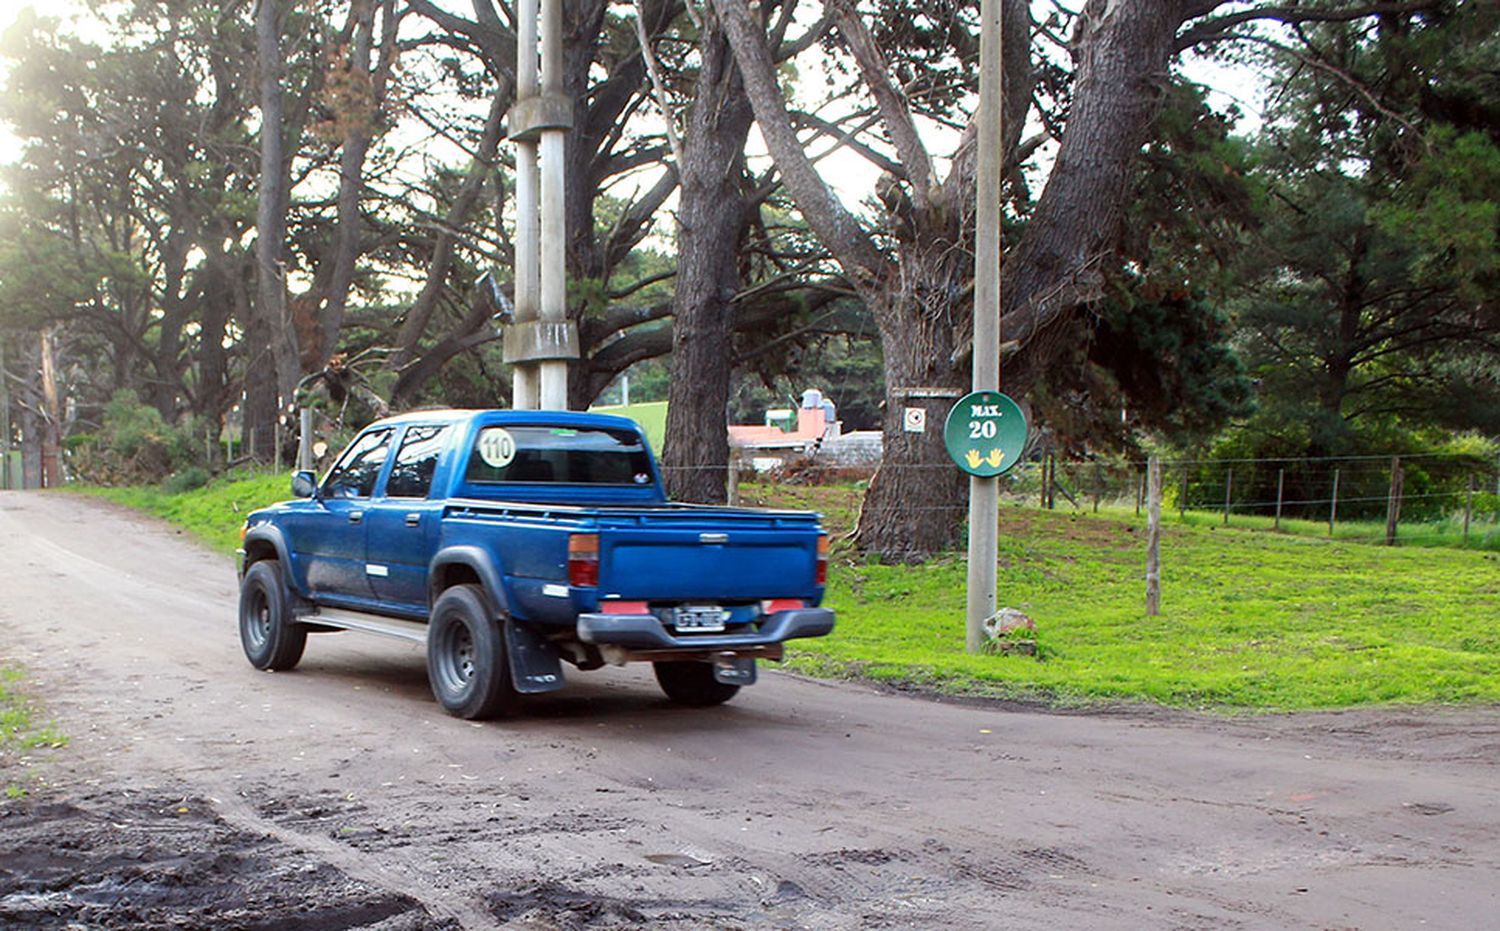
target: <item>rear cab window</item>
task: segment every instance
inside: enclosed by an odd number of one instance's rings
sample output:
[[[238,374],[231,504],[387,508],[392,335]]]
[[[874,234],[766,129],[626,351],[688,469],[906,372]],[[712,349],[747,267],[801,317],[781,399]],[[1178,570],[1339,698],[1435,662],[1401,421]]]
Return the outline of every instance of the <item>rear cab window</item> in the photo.
[[[464,477],[467,483],[479,486],[509,484],[558,484],[638,487],[654,485],[650,456],[640,435],[631,431],[586,427],[504,425],[482,427],[476,436]]]
[[[386,497],[427,498],[430,492],[433,479],[447,435],[448,425],[414,425],[408,427],[404,434],[390,474],[386,480]]]

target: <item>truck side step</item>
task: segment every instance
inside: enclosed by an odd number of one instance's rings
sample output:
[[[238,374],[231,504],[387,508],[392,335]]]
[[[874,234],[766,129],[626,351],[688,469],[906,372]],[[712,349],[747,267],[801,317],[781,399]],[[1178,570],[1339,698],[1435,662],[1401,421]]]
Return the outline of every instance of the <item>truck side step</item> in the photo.
[[[380,634],[425,645],[429,626],[422,622],[410,621],[353,611],[322,607],[310,613],[299,615],[296,620],[302,623]]]

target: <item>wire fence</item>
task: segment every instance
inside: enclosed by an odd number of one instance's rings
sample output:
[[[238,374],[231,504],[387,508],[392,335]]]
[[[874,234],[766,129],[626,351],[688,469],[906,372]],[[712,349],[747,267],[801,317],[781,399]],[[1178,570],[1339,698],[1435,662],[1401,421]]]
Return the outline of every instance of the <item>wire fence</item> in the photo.
[[[1180,522],[1322,535],[1352,542],[1453,545],[1500,549],[1500,463],[1477,456],[1420,451],[1395,455],[1213,459],[1193,458],[1163,459],[1162,511]],[[1051,510],[1145,514],[1147,461],[1140,460],[1071,460],[1049,455],[1021,463],[999,479],[1003,500]],[[805,484],[869,481],[876,469],[821,464],[814,458],[790,463],[766,475],[772,481]],[[958,522],[967,516],[967,505],[938,503],[942,496],[935,493],[933,503],[907,502],[897,508],[908,513],[948,512]],[[882,466],[886,470],[917,472],[937,478],[956,472],[949,462]],[[665,467],[670,474],[725,467]],[[729,469],[733,480],[752,474],[747,467]]]

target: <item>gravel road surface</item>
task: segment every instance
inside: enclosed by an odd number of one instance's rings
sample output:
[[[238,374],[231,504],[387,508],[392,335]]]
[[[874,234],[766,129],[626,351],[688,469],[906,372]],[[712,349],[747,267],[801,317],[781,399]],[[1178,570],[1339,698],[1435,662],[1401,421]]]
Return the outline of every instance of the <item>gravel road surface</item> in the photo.
[[[0,659],[22,663],[69,745],[5,761],[0,780],[26,785],[27,797],[0,802],[0,928],[562,928],[1452,928],[1500,928],[1500,709],[1400,709],[1234,718],[1155,710],[1059,713],[995,704],[945,702],[768,672],[724,707],[698,711],[668,705],[644,668],[572,673],[566,690],[534,700],[522,718],[476,725],[445,716],[431,698],[419,649],[355,633],[314,635],[297,671],[271,674],[251,669],[236,640],[234,567],[167,526],[77,495],[0,492]]]

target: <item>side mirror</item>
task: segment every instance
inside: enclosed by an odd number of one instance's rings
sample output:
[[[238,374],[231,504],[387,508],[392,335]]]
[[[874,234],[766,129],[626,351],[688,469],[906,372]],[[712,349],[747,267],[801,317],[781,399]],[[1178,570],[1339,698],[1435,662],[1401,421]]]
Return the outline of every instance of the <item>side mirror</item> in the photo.
[[[313,471],[302,470],[294,473],[291,487],[293,496],[300,498],[311,498],[316,496],[316,477]]]

